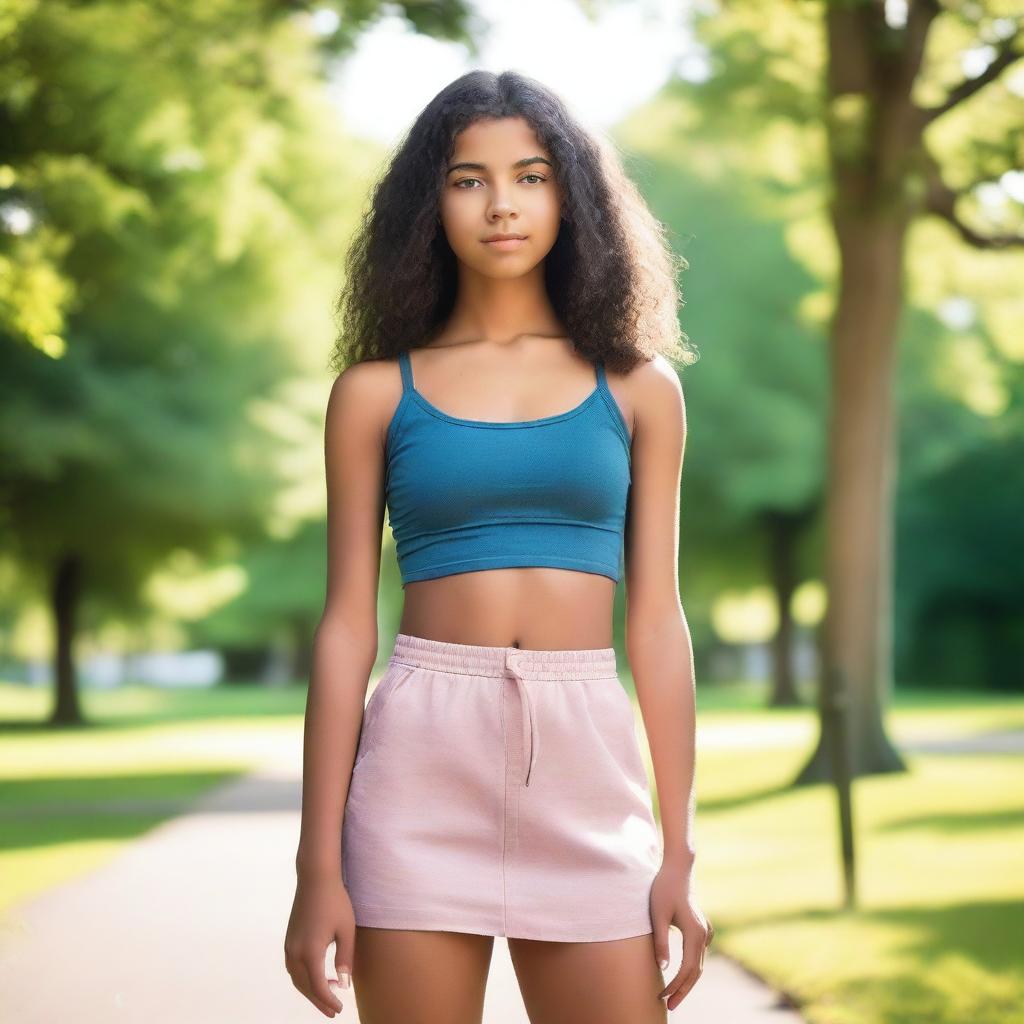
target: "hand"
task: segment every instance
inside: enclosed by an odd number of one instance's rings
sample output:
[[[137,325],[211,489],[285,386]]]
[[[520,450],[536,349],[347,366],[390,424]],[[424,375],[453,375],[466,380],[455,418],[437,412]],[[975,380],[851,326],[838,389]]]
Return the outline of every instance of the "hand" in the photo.
[[[348,989],[351,985],[351,970],[355,941],[354,908],[339,876],[298,880],[284,946],[286,968],[296,988],[327,1016],[332,1018],[342,1010],[343,1004],[331,989],[332,985]],[[333,940],[336,944],[335,961],[338,983],[325,974],[325,951]]]
[[[667,969],[669,956],[668,928],[673,924],[679,928],[683,937],[683,957],[679,970],[669,983],[659,994],[659,998],[667,999],[667,1010],[675,1009],[688,993],[703,972],[704,953],[714,934],[714,928],[697,906],[690,892],[691,864],[665,860],[652,885],[650,903],[656,957],[662,970]]]

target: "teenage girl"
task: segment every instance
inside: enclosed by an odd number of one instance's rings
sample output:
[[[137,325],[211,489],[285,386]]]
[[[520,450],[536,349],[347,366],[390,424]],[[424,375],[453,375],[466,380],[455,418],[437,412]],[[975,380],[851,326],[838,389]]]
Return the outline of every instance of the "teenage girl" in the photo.
[[[297,988],[328,1017],[342,1009],[325,962],[330,944],[342,989],[352,982],[362,1024],[480,1022],[494,935],[505,936],[531,1022],[634,1024],[663,1021],[699,978],[713,929],[695,901],[692,885],[695,711],[692,651],[678,590],[679,495],[685,432],[684,395],[665,352],[693,362],[679,338],[674,260],[661,231],[607,141],[584,130],[552,92],[521,74],[473,71],[448,86],[424,109],[392,159],[349,256],[334,384],[327,406],[328,588],[316,639],[305,725],[303,795],[295,898],[284,947],[288,972]],[[387,668],[364,710],[367,682],[378,654],[379,555],[385,503],[396,545],[405,605]],[[631,701],[620,682],[612,633],[615,584],[624,574],[627,593],[625,642],[656,776],[661,824],[659,835]],[[666,986],[670,925],[682,931],[683,960]]]

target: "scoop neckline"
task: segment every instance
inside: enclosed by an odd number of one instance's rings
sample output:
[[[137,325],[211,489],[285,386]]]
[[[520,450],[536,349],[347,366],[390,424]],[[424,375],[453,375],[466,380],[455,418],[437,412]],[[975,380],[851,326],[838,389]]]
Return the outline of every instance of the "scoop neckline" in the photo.
[[[493,428],[510,428],[538,426],[563,421],[581,413],[596,400],[600,393],[601,387],[599,382],[590,393],[576,406],[564,412],[529,420],[507,421],[490,421],[457,417],[445,412],[425,398],[412,383],[408,390],[412,398],[428,412],[439,418],[452,423],[474,427]]]

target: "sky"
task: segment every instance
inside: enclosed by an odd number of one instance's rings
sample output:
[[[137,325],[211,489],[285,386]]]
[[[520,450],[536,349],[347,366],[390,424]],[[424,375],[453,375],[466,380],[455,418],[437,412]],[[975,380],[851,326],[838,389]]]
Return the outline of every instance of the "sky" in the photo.
[[[471,10],[485,26],[478,57],[473,59],[462,45],[434,40],[417,34],[398,14],[388,14],[363,35],[355,53],[348,58],[329,88],[350,132],[394,144],[432,97],[453,79],[474,68],[521,71],[555,90],[584,124],[605,130],[659,90],[672,73],[697,79],[705,73],[705,60],[686,23],[697,0],[609,0],[595,5],[600,12],[589,21],[577,0],[471,0]],[[323,30],[330,30],[333,14],[324,10],[314,15]]]

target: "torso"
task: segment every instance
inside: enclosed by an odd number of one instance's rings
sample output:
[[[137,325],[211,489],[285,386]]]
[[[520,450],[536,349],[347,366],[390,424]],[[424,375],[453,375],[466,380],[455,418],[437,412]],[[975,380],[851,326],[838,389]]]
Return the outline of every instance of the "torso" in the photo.
[[[611,625],[615,586],[612,580],[587,573],[547,567],[529,567],[482,570],[407,584],[400,632],[449,642],[490,646],[510,646],[546,650],[612,647]]]
[[[551,567],[517,567],[481,570],[407,583],[399,630],[403,633],[456,643],[552,650],[612,647],[612,615],[616,588],[613,579],[592,573]],[[416,349],[413,356],[418,391],[435,406],[452,415],[472,420],[507,421],[533,419],[560,413],[578,404],[593,387],[593,365],[573,352],[572,359],[580,364],[574,371],[551,369],[551,399],[546,408],[517,409],[508,394],[523,394],[530,389],[515,384],[513,371],[506,373],[502,366],[487,367],[473,375],[475,380],[495,379],[495,388],[481,386],[470,401],[455,369],[465,353],[426,354],[427,349]],[[627,425],[632,424],[632,412],[624,398],[621,382],[608,379]],[[509,349],[509,364],[528,358]],[[449,395],[439,392],[447,380]],[[540,341],[551,350],[551,338]],[[435,343],[427,348],[444,347]]]

